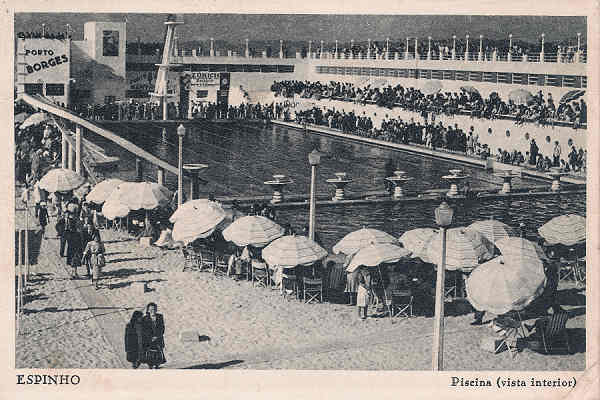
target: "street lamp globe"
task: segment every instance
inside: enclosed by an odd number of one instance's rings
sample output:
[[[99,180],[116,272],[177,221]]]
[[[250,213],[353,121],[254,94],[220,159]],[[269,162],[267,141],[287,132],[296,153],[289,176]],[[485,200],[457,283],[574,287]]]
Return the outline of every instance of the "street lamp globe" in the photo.
[[[186,128],[182,125],[184,124],[180,124],[178,128],[177,129],[177,133],[179,137],[184,137],[186,132]]]
[[[320,152],[317,150],[315,149],[308,155],[309,163],[312,166],[316,166],[320,164],[320,160],[321,156]]]
[[[443,227],[447,227],[451,225],[454,211],[446,202],[442,202],[435,210],[435,219],[438,226]]]

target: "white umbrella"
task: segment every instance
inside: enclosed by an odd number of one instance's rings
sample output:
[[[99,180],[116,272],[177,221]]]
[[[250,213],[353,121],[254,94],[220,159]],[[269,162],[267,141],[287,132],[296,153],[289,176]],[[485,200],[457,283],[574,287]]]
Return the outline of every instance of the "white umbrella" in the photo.
[[[493,255],[493,244],[477,231],[469,230],[463,227],[460,227],[447,230],[446,256],[446,270],[471,270],[481,263],[490,259]],[[431,241],[427,254],[429,260],[437,264],[439,262],[441,254],[441,240]]]
[[[510,237],[498,241],[494,244],[500,251],[504,259],[517,261],[520,263],[526,264],[530,262],[537,262],[537,260],[549,260],[542,248],[537,244],[526,239],[518,237]]]
[[[48,115],[49,114],[47,114],[43,112],[39,112],[32,115],[23,122],[20,127],[21,129],[28,128],[26,127],[37,125],[50,119]]]
[[[198,204],[198,206],[189,208],[185,213],[185,218],[181,217],[182,214],[177,218],[173,228],[172,236],[175,241],[180,241],[186,244],[191,242],[199,238],[205,238],[211,235],[218,224],[222,222],[227,215],[219,203],[211,201],[207,201]]]
[[[284,235],[284,230],[281,226],[269,219],[263,216],[245,216],[234,220],[223,232],[223,236],[225,240],[234,242],[238,246],[243,247],[249,245],[256,247],[262,247]]]
[[[467,297],[475,309],[482,311],[488,311],[498,315],[512,310],[519,311],[528,305],[543,292],[546,280],[541,260],[533,263],[519,263],[512,259],[508,260],[500,256],[479,266],[472,271],[466,282]]]
[[[126,205],[117,201],[106,201],[102,207],[102,213],[107,219],[112,220],[116,218],[123,218],[129,214],[130,210]]]
[[[412,257],[420,258],[425,262],[430,262],[427,256],[427,250],[431,242],[438,240],[437,231],[431,228],[417,228],[405,232],[400,236],[399,240],[407,250],[412,251]]]
[[[160,206],[166,206],[171,201],[172,193],[165,187],[157,183],[139,182],[126,182],[119,184],[105,201],[117,201],[127,206],[131,210],[152,210]]]
[[[487,238],[490,242],[495,243],[499,240],[513,236],[517,236],[515,230],[506,224],[496,220],[492,219],[477,221],[468,226],[467,229],[477,231]]]
[[[56,168],[49,171],[39,182],[39,188],[43,189],[51,193],[58,192],[67,192],[75,189],[82,185],[85,181],[84,178],[72,170],[60,168]]]
[[[105,202],[110,195],[120,184],[125,183],[119,179],[106,179],[99,183],[94,186],[90,192],[86,195],[86,199],[88,202],[92,202],[96,204],[101,204]]]
[[[397,244],[398,240],[390,234],[376,229],[367,228],[363,228],[348,234],[341,239],[332,249],[335,254],[343,253],[349,255],[355,254],[357,252],[361,249],[372,244],[379,243],[392,243]]]
[[[262,250],[262,256],[267,263],[272,266],[276,265],[285,268],[293,268],[299,265],[310,265],[317,261],[324,259],[327,255],[327,251],[306,236],[284,236],[275,240]]]
[[[197,213],[198,208],[205,207],[210,200],[204,198],[202,199],[188,200],[176,209],[169,219],[170,222],[173,223],[177,222],[178,219],[182,219],[189,218],[190,213]]]
[[[586,239],[586,218],[579,215],[573,214],[568,214],[555,217],[538,229],[538,233],[551,245],[558,244],[562,244],[567,246],[571,246],[579,243],[583,243]]]
[[[353,272],[360,266],[377,266],[383,263],[392,263],[400,261],[403,258],[409,257],[411,253],[410,251],[402,247],[389,243],[383,243],[379,244],[372,244],[359,250],[354,256],[347,268],[347,272]]]

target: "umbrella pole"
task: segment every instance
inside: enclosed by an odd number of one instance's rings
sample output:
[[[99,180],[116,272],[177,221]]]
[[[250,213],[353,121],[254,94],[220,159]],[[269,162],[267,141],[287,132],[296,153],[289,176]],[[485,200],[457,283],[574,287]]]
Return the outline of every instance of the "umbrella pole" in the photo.
[[[378,265],[378,269],[383,290],[384,294],[385,302],[384,307],[387,307],[388,298],[387,297],[387,292],[386,292],[383,280],[381,269],[381,265]],[[391,306],[387,308],[389,309],[388,310],[390,318],[390,321],[393,325],[393,319],[391,310]]]

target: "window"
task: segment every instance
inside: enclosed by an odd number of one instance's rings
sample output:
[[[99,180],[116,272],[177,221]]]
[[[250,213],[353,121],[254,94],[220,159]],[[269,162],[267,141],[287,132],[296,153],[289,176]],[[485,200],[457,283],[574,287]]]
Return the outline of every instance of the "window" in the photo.
[[[108,31],[104,30],[103,33],[103,56],[119,56],[119,31]]]
[[[32,95],[39,94],[43,94],[43,84],[39,83],[35,83],[37,84],[25,84],[24,87],[25,93],[28,94]]]
[[[49,96],[64,96],[65,93],[64,84],[46,84],[46,95]]]

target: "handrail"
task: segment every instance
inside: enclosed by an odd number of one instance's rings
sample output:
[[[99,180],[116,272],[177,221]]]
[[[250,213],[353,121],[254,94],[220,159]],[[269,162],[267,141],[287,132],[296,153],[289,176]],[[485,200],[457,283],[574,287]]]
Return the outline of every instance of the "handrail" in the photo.
[[[119,145],[125,149],[139,157],[144,159],[157,166],[178,176],[178,168],[158,158],[132,143],[111,132],[96,125],[84,119],[73,114],[67,110],[38,97],[36,97],[23,93],[18,96],[29,104],[37,108],[44,110],[57,116],[73,122]]]

